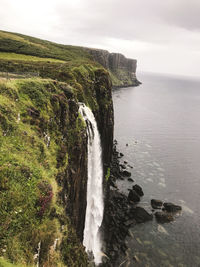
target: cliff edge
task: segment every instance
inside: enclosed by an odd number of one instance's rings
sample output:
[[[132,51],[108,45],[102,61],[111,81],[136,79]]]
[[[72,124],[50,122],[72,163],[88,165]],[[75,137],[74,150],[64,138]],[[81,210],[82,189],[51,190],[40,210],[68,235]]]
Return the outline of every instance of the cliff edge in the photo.
[[[79,112],[79,102],[85,103],[92,111],[96,119],[101,137],[101,144],[103,153],[104,175],[105,184],[112,153],[113,133],[113,106],[111,93],[112,83],[108,72],[98,63],[93,60],[91,55],[81,47],[68,46],[62,45],[19,34],[0,31],[0,170],[0,266],[37,266],[88,266],[88,257],[81,242],[83,237],[83,231],[85,219],[87,186],[87,132],[86,125]]]
[[[114,87],[138,86],[142,83],[137,79],[136,74],[137,64],[137,60],[135,59],[130,59],[119,53],[110,53],[106,50],[96,49],[90,49],[88,48],[87,50],[92,56],[94,60],[100,64],[109,71],[112,80],[113,86]]]

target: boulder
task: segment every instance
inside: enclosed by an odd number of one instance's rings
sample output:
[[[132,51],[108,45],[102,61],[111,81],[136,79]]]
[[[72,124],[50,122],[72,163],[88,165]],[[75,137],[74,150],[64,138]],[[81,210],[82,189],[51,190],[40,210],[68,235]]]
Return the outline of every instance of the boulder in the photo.
[[[175,212],[183,210],[182,209],[182,207],[178,205],[176,205],[172,203],[167,203],[167,202],[163,204],[164,208],[167,212]]]
[[[134,191],[135,189],[136,193],[140,196],[143,196],[144,194],[142,188],[138,185],[137,184],[132,187]]]
[[[128,178],[129,183],[130,182],[134,182],[135,181],[131,178]]]
[[[168,223],[174,220],[173,216],[171,214],[164,212],[159,212],[161,211],[155,213],[156,220],[160,223]]]
[[[130,172],[126,170],[125,170],[121,172],[122,175],[126,177],[130,177],[131,176],[131,172]]]
[[[122,169],[126,169],[126,166],[123,164],[119,164],[119,165]]]
[[[164,203],[160,200],[154,199],[151,200],[151,205],[153,209],[161,209],[161,208],[163,204]]]
[[[131,212],[132,219],[133,217],[137,223],[143,223],[147,221],[149,221],[153,219],[153,215],[148,213],[144,208],[140,207],[136,207],[136,208],[131,209],[130,213]]]
[[[133,190],[133,189],[129,191],[128,197],[128,201],[139,202],[140,201],[140,197],[135,190]]]

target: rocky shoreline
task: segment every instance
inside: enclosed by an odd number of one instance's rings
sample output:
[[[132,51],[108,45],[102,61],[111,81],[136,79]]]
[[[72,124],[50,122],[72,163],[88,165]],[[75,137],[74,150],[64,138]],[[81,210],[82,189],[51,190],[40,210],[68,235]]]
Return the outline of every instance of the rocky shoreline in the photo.
[[[143,207],[137,206],[144,194],[141,186],[135,183],[131,177],[131,172],[126,168],[133,168],[127,161],[123,161],[123,153],[117,151],[117,141],[114,139],[113,149],[112,166],[111,164],[109,183],[108,199],[106,201],[104,224],[103,226],[104,230],[105,255],[104,260],[101,266],[116,266],[119,255],[122,255],[126,253],[127,247],[125,240],[129,233],[130,228],[139,223],[144,223],[153,220],[154,216],[158,223],[165,223],[173,221],[176,213],[181,211],[182,207],[171,203],[164,203],[162,200],[152,199],[150,204],[152,209],[151,213],[147,212]],[[133,184],[127,195],[123,194],[117,186],[116,181],[119,179],[124,180],[126,179]]]

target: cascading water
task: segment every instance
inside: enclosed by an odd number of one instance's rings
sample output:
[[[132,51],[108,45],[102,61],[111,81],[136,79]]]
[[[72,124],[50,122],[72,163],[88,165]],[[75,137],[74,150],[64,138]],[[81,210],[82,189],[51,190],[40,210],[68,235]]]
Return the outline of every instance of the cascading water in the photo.
[[[83,243],[85,247],[87,252],[92,252],[94,256],[94,260],[96,265],[101,264],[102,252],[101,254],[102,244],[100,234],[100,228],[102,223],[103,217],[104,206],[103,199],[103,171],[102,156],[100,136],[98,130],[94,115],[90,109],[81,102],[79,105],[79,111],[85,121],[87,126],[88,142],[88,170],[87,193],[87,203],[84,232]]]

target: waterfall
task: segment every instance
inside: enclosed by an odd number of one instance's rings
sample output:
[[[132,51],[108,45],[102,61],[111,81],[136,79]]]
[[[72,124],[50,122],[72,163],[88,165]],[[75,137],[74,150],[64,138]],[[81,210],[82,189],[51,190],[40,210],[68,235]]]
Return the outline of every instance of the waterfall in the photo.
[[[84,233],[83,242],[87,252],[91,253],[92,252],[94,256],[94,261],[97,266],[101,262],[102,255],[101,248],[102,250],[102,245],[100,233],[100,228],[102,223],[104,206],[103,199],[103,171],[102,156],[100,136],[98,130],[96,121],[94,116],[91,110],[82,103],[80,103],[79,107],[79,111],[85,121],[87,126],[88,142],[88,170],[87,193],[87,202]]]

